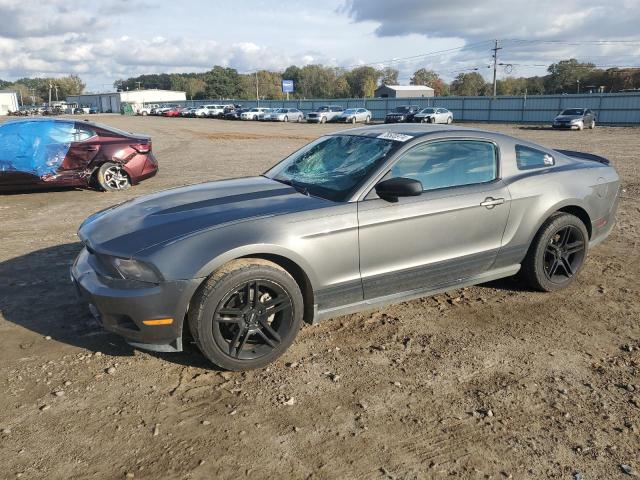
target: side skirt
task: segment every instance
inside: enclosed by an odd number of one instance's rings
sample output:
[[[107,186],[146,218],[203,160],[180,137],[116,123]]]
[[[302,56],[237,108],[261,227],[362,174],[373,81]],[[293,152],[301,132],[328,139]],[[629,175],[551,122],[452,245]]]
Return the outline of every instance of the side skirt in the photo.
[[[520,264],[510,266],[492,270],[475,276],[433,287],[412,290],[361,301],[333,308],[322,310],[316,310],[314,314],[313,324],[319,323],[320,321],[336,317],[403,302],[419,298],[443,293],[447,291],[479,284],[515,275],[520,269]]]

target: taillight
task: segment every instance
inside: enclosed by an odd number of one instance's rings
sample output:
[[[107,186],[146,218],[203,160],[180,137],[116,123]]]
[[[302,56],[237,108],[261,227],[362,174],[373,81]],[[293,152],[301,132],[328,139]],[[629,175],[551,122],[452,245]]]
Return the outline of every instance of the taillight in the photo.
[[[152,148],[151,142],[147,142],[149,143],[142,144],[138,144],[130,145],[131,147],[139,153],[147,153],[151,152]]]

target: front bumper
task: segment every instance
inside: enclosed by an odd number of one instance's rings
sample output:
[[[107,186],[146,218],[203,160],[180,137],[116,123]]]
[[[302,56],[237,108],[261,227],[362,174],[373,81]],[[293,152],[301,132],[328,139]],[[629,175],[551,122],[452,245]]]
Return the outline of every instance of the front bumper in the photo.
[[[574,124],[566,123],[558,123],[554,122],[552,125],[552,128],[563,129],[579,129],[579,124],[575,123]]]
[[[77,257],[71,269],[71,278],[81,299],[89,304],[90,311],[102,324],[105,329],[121,336],[134,346],[156,351],[182,351],[182,327],[191,297],[199,286],[201,279],[170,281],[154,284],[118,279],[112,279],[99,275],[92,266],[90,259],[91,255],[85,247]],[[142,321],[171,318],[173,322],[167,325],[147,325]]]
[[[393,116],[386,116],[384,122],[387,123],[403,123],[407,120],[406,119],[405,117]]]

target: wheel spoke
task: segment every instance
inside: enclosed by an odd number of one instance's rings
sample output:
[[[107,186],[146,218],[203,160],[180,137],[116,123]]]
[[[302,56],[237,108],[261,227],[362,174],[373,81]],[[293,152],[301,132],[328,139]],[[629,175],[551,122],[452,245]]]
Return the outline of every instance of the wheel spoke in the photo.
[[[229,354],[237,358],[238,354],[236,351],[236,347],[238,344],[242,336],[246,329],[242,326],[239,326],[236,333],[231,341],[229,345]]]
[[[277,297],[272,299],[264,305],[269,315],[277,313],[287,308],[291,305],[290,297],[283,295]]]
[[[248,339],[251,335],[251,332],[247,329],[246,329],[244,334],[236,351],[235,356],[237,358],[238,358]]]
[[[555,274],[560,264],[560,263],[556,257],[554,256],[553,260],[551,264],[548,269],[548,273],[549,277],[553,277]]]
[[[281,343],[281,338],[279,334],[274,330],[265,318],[260,318],[259,321],[260,324],[267,333],[275,340],[279,343],[280,341]]]
[[[277,343],[276,343],[267,336],[263,331],[259,329],[256,333],[258,333],[263,339],[267,344],[273,348],[275,348],[277,347]]]
[[[253,285],[253,295],[252,306],[256,306],[259,301],[260,294],[259,293],[259,288],[260,286],[258,281],[255,281]]]
[[[580,240],[570,243],[568,243],[565,247],[565,254],[568,255],[573,254],[579,252],[583,250],[584,243]]]
[[[571,231],[571,227],[565,227],[560,233],[559,231],[560,237],[560,239],[558,243],[560,247],[564,247],[567,245],[570,235]]]
[[[562,265],[566,272],[569,277],[573,276],[574,274],[571,264],[566,257],[562,257],[561,261]]]

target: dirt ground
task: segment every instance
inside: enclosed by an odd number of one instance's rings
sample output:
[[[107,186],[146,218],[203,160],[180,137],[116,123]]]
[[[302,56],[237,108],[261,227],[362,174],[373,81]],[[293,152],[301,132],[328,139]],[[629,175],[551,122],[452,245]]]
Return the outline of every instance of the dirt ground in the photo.
[[[269,124],[199,119],[138,118],[103,115],[94,119],[128,130],[151,134],[160,169],[159,175],[121,194],[74,190],[0,196],[0,429],[0,478],[59,479],[101,478],[198,479],[250,478],[369,479],[477,478],[482,479],[621,479],[640,474],[640,129],[599,127],[593,131],[558,132],[543,128],[506,125],[483,126],[551,146],[596,153],[610,158],[622,177],[623,189],[616,228],[607,241],[593,250],[577,282],[567,290],[550,294],[532,293],[510,279],[304,327],[291,349],[268,369],[244,373],[219,372],[211,367],[191,344],[183,354],[153,354],[131,349],[117,336],[104,332],[77,300],[67,271],[80,246],[74,233],[82,220],[95,211],[136,196],[179,185],[259,173],[319,134],[341,128],[330,125]]]

